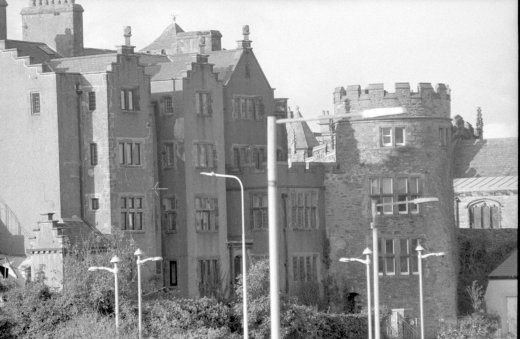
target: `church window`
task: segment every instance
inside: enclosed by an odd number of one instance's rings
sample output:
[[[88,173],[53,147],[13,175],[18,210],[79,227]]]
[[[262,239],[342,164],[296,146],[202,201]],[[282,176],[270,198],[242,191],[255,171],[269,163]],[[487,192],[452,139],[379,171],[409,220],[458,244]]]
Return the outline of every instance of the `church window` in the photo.
[[[499,203],[491,200],[482,200],[476,202],[472,204],[468,207],[469,211],[469,218],[470,228],[480,229],[501,228],[501,209]]]

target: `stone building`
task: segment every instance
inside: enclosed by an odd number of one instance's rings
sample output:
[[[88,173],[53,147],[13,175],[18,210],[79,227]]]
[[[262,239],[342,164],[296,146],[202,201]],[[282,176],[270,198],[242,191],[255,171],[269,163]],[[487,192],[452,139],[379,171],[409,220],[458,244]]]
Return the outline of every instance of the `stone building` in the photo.
[[[187,296],[228,293],[241,269],[243,255],[250,261],[268,257],[266,154],[266,116],[289,117],[302,116],[298,109],[292,114],[285,98],[277,98],[254,53],[249,29],[246,25],[236,48],[224,50],[219,30],[185,31],[174,21],[147,46],[137,52],[131,42],[131,28],[124,29],[124,42],[114,50],[83,47],[82,7],[71,0],[30,1],[22,13],[24,38],[20,41],[8,39],[6,20],[7,2],[0,0],[0,115],[4,123],[0,125],[0,253],[10,256],[31,255],[33,272],[43,264],[49,274],[61,265],[64,237],[77,241],[90,232],[109,234],[119,230],[132,237],[147,256],[163,255],[163,265],[145,266],[145,277],[160,276],[165,286]],[[456,317],[457,261],[456,227],[477,226],[476,219],[505,227],[517,228],[517,162],[517,140],[484,140],[481,114],[475,130],[459,116],[452,127],[449,89],[440,83],[435,90],[429,83],[421,83],[416,92],[406,83],[397,83],[395,93],[389,93],[379,84],[336,88],[333,99],[334,111],[329,120],[320,122],[321,133],[315,135],[305,122],[295,122],[277,129],[277,157],[279,193],[280,285],[283,291],[295,295],[313,289],[315,297],[341,298],[366,293],[364,267],[339,263],[340,256],[358,257],[371,242],[370,222],[374,218],[379,230],[379,250],[381,302],[392,310],[394,317],[418,318],[418,287],[416,247],[419,242],[428,251],[446,251],[445,258],[430,258],[424,261],[424,284],[428,334],[432,335],[439,319]],[[375,118],[341,120],[333,115],[386,107],[404,107],[407,114]],[[245,192],[246,253],[242,253],[240,191],[237,181],[200,175],[200,171],[235,174],[243,181]],[[370,201],[406,203],[380,209],[375,217],[371,216]],[[420,205],[405,202],[418,197],[437,197],[439,202]],[[464,180],[478,180],[476,188]],[[492,161],[500,158],[501,170]],[[499,220],[493,213],[500,206]]]

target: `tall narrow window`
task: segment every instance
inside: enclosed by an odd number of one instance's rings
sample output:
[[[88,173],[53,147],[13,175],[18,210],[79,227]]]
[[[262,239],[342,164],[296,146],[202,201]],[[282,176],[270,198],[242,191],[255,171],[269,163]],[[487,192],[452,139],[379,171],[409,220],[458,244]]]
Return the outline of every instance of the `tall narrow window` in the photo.
[[[166,224],[166,229],[171,232],[177,230],[177,201],[175,197],[167,197],[163,199],[163,201],[164,219]]]
[[[35,92],[30,94],[31,100],[31,113],[34,114],[40,114],[41,110],[40,93]]]
[[[317,204],[318,206],[317,195],[317,191],[313,190],[307,191],[293,191],[290,195],[290,213],[291,225],[293,228],[306,229],[316,229],[318,225]]]
[[[97,144],[95,143],[91,143],[90,146],[90,161],[92,166],[94,166],[98,164],[98,157]]]
[[[211,97],[209,92],[197,92],[196,95],[196,111],[198,115],[208,116],[212,115]]]
[[[94,91],[90,91],[89,93],[88,91],[88,107],[89,111],[93,111],[96,110],[96,94]]]
[[[163,143],[161,156],[162,160],[162,167],[165,168],[171,168],[175,167],[176,151],[176,144],[172,142]]]
[[[267,214],[267,193],[254,193],[250,195],[250,201],[251,205],[250,210],[250,225],[252,229],[267,229],[268,225]]]
[[[91,210],[93,210],[94,211],[99,209],[99,199],[97,198],[92,198],[91,201]]]
[[[394,239],[379,239],[378,245],[379,247],[379,274],[394,275],[395,273],[395,258]]]
[[[199,290],[200,294],[204,296],[208,296],[215,295],[220,288],[220,267],[218,259],[204,259],[199,261]]]
[[[177,274],[177,261],[173,260],[171,260],[169,266],[170,272],[170,286],[176,286],[178,285]]]
[[[139,196],[121,196],[121,230],[143,230],[144,213],[143,202],[143,197]]]
[[[413,252],[409,245],[410,245],[409,239],[401,239],[399,240],[400,244],[400,274],[410,274],[411,255]]]
[[[392,128],[381,128],[381,142],[383,146],[391,146],[393,145],[392,138]]]
[[[395,145],[397,146],[401,146],[405,144],[405,128],[403,127],[397,127],[394,129],[395,133]]]
[[[173,100],[171,96],[167,96],[163,98],[164,112],[167,113],[172,113],[174,112],[173,105]]]
[[[489,200],[484,200],[472,204],[468,207],[469,211],[469,216],[470,228],[486,228],[484,229],[493,228],[501,228],[501,213],[500,206],[497,202]]]

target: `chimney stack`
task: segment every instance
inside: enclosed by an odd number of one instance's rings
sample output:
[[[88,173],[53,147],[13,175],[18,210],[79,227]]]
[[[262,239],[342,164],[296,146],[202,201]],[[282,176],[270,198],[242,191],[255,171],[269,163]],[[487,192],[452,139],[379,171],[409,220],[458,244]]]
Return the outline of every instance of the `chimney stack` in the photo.
[[[6,8],[8,5],[6,1],[7,0],[0,0],[0,40],[6,40],[7,38],[7,23]]]

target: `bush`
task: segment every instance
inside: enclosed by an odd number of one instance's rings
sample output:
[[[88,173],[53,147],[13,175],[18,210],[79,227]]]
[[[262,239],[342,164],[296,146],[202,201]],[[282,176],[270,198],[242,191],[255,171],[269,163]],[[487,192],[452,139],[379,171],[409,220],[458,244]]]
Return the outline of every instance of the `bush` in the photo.
[[[470,315],[460,318],[456,323],[448,322],[441,322],[438,333],[437,339],[463,339],[467,338],[478,339],[483,339],[492,338],[498,329],[499,327],[499,318],[497,315],[493,315],[482,312],[476,312]]]

